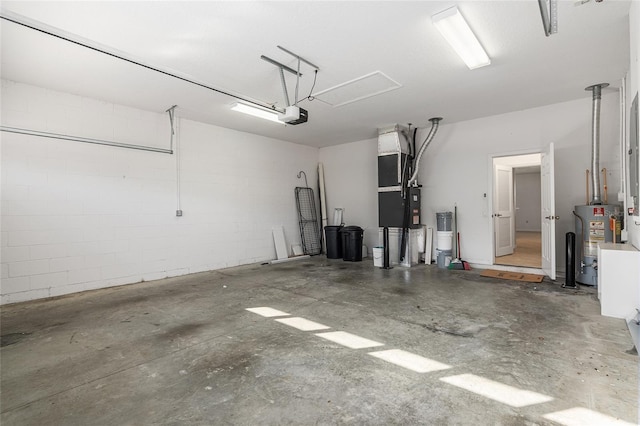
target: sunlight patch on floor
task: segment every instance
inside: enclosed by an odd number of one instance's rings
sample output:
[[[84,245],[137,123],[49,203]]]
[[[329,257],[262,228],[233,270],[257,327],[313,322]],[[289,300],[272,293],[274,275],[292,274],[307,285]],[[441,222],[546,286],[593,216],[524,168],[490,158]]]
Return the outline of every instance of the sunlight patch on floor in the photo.
[[[511,406],[514,407],[523,407],[553,400],[553,398],[545,395],[530,391],[520,389],[471,374],[463,374],[459,375],[441,378],[440,380],[447,383]]]
[[[544,418],[565,426],[632,426],[633,424],[595,411],[580,407],[577,407],[543,415]]]
[[[283,318],[274,320],[283,324],[288,325],[302,331],[314,331],[321,330],[330,329],[330,327],[325,325],[308,320],[298,317],[291,317],[287,318]]]
[[[338,331],[334,332],[318,333],[315,335],[333,342],[352,349],[357,349],[373,347],[379,346],[383,346],[384,344],[342,331]]]
[[[262,316],[266,317],[289,316],[290,314],[281,311],[268,307],[258,307],[254,308],[246,308],[246,310]]]
[[[452,367],[450,366],[403,350],[397,349],[374,352],[370,352],[369,355],[383,360],[399,366],[419,373],[423,373],[447,369]]]

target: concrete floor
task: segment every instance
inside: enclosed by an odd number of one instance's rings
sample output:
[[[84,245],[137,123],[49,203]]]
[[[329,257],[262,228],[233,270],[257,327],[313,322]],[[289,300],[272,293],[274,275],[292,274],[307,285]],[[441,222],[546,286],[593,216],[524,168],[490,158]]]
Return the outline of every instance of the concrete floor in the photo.
[[[253,265],[2,307],[1,396],[1,425],[82,425],[339,424],[516,425],[605,424],[616,419],[635,425],[638,418],[638,359],[624,321],[600,316],[594,289],[563,290],[558,283],[533,284],[481,278],[477,271],[451,271],[423,265],[409,269],[398,267],[387,271],[372,267],[371,259],[356,263],[314,258],[277,265]],[[304,331],[246,310],[255,307],[269,307],[328,326],[328,330]],[[340,330],[385,344],[377,347],[353,349],[315,335]],[[411,352],[410,360],[422,362],[422,373],[368,354],[393,349]],[[556,413],[571,409],[565,421]],[[430,369],[444,363],[451,368]]]

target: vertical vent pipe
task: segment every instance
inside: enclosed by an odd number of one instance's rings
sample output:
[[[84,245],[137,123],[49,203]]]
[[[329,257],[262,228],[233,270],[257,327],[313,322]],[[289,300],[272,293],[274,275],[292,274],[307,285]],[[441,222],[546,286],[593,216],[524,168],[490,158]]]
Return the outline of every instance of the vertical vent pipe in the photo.
[[[408,187],[412,186],[413,183],[417,181],[417,177],[419,169],[419,164],[422,156],[424,152],[433,139],[438,129],[439,123],[442,119],[441,117],[435,117],[428,120],[433,124],[427,137],[423,143],[416,157],[414,171],[411,177],[408,182]]]
[[[591,171],[592,197],[590,205],[598,205],[602,204],[600,188],[599,157],[600,129],[600,117],[601,95],[601,89],[610,85],[607,82],[594,85],[585,88],[586,91],[592,91],[592,96],[593,100],[592,107],[592,134],[591,157]]]

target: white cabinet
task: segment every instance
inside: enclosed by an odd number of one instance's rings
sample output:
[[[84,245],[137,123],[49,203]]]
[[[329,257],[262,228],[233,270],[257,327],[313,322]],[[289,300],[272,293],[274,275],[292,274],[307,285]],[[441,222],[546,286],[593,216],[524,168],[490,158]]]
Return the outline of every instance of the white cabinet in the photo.
[[[636,315],[636,309],[640,307],[640,252],[630,245],[626,244],[603,243],[598,245],[598,296],[601,306],[601,315],[619,318],[629,318]]]

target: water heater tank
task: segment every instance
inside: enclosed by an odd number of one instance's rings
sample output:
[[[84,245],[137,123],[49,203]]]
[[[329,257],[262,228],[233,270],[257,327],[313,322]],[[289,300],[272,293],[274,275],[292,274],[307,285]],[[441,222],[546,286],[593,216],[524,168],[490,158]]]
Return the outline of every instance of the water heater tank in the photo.
[[[607,243],[614,242],[614,234],[615,236],[615,241],[620,242],[620,230],[619,226],[612,227],[612,219],[615,219],[618,224],[621,220],[621,213],[620,206],[616,205],[583,205],[574,207],[575,219],[576,249],[576,255],[580,261],[577,265],[576,281],[582,284],[595,286],[597,283],[597,249],[599,243]]]

